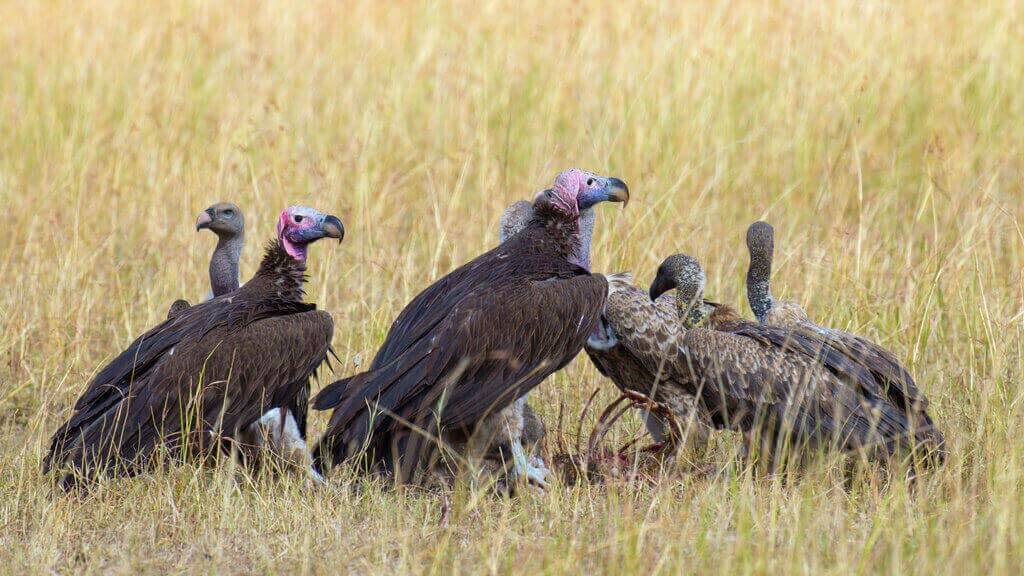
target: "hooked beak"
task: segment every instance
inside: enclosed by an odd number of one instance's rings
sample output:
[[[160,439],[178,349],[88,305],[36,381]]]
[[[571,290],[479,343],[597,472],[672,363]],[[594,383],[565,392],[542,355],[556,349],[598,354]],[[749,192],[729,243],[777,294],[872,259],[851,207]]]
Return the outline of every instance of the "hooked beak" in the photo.
[[[620,179],[612,177],[608,181],[606,188],[608,197],[610,201],[623,203],[623,207],[627,206],[630,198],[628,186]]]
[[[650,286],[649,291],[650,300],[653,302],[662,294],[676,288],[676,283],[671,279],[661,274],[658,274]]]
[[[621,202],[625,205],[628,204],[629,196],[629,191],[627,185],[620,179],[612,177],[605,179],[604,186],[586,191],[579,196],[577,203],[580,210],[584,210],[592,207],[601,202],[609,201],[616,202]]]
[[[333,215],[327,215],[322,222],[321,227],[324,237],[335,238],[341,243],[344,237],[345,232],[344,227],[340,219]]]
[[[196,231],[204,229],[208,229],[212,223],[214,215],[212,209],[209,208],[201,212],[196,222]]]

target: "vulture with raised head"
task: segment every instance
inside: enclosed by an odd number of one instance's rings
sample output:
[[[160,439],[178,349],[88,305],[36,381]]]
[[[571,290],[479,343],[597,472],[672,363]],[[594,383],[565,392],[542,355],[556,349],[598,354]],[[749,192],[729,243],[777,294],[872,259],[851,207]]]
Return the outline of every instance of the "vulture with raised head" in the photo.
[[[877,344],[857,335],[817,324],[810,319],[804,309],[796,302],[775,300],[771,292],[770,281],[774,249],[774,229],[768,222],[759,221],[750,225],[747,231],[746,240],[750,258],[746,281],[748,302],[752,312],[761,324],[783,328],[788,331],[799,334],[802,338],[829,346],[871,373],[890,402],[904,412],[914,427],[916,435],[935,450],[937,457],[942,458],[944,439],[927,411],[929,403],[912,376],[893,354]]]
[[[661,362],[664,369],[687,384],[690,392],[696,396],[715,427],[743,431],[749,446],[758,446],[772,468],[788,452],[799,453],[802,449],[817,447],[844,450],[864,450],[868,455],[886,457],[904,449],[924,449],[926,453],[935,447],[931,436],[923,435],[901,407],[892,402],[875,375],[837,349],[782,328],[757,324],[741,318],[732,308],[722,305],[707,305],[702,298],[705,275],[699,263],[692,256],[674,255],[664,261],[648,293],[652,300],[671,289],[683,290],[687,297],[676,296],[678,313],[693,327],[681,329],[673,346],[669,346],[660,358],[646,359],[650,366]]]
[[[307,454],[296,418],[304,422],[309,394],[309,380],[327,356],[334,326],[330,315],[303,301],[308,246],[323,237],[342,239],[344,229],[339,219],[307,207],[293,206],[282,212],[277,224],[277,238],[267,245],[259,270],[243,288],[191,307],[146,332],[97,374],[75,405],[71,418],[54,433],[43,470],[62,472],[61,486],[87,485],[100,476],[132,475],[144,469],[156,454],[166,451],[169,456],[209,455],[236,443],[253,424],[260,423],[280,436],[278,443]]]
[[[620,179],[601,177],[575,168],[559,173],[552,187],[535,197],[532,217],[524,229],[503,243],[443,277],[414,298],[395,321],[368,371],[330,384],[315,397],[314,409],[334,409],[326,432],[313,454],[320,469],[358,454],[366,455],[365,463],[403,482],[418,480],[437,439],[453,433],[473,434],[481,421],[505,408],[574,358],[597,323],[607,290],[605,277],[590,273],[583,258],[579,214],[602,201],[628,201],[628,189]],[[519,475],[529,474],[522,461],[513,463]]]
[[[211,257],[209,265],[210,288],[206,300],[232,292],[240,287],[239,264],[244,241],[245,223],[241,209],[233,203],[220,202],[212,205],[201,212],[196,222],[196,231],[207,229],[215,233],[219,239]],[[187,300],[180,299],[171,304],[167,317],[172,318],[191,306]]]

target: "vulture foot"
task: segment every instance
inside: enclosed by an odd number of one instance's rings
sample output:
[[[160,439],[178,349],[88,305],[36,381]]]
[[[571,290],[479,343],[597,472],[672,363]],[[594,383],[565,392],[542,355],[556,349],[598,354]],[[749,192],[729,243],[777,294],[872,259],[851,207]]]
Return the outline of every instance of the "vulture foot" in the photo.
[[[550,474],[550,470],[539,456],[533,456],[527,457],[520,442],[512,442],[513,470],[513,479],[522,480],[537,487],[542,490],[548,487],[547,479]]]
[[[329,486],[325,478],[311,466],[307,470],[307,474],[306,485],[307,489],[313,490],[323,488]]]

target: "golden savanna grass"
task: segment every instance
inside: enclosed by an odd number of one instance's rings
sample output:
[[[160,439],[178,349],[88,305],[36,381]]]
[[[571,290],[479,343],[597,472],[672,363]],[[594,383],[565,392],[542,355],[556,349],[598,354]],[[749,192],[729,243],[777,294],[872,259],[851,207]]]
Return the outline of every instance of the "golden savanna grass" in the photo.
[[[1024,5],[1017,1],[575,2],[268,2],[0,2],[0,201],[4,231],[0,247],[0,571],[11,572],[574,573],[1020,573],[1024,568],[1024,150]],[[631,270],[647,283],[661,258],[679,250],[698,256],[709,272],[708,296],[743,307],[744,226],[762,216],[777,225],[776,292],[804,303],[820,321],[868,335],[903,357],[929,395],[951,448],[948,464],[915,487],[859,475],[846,486],[840,464],[815,465],[791,482],[748,472],[736,463],[737,439],[723,433],[703,463],[711,473],[678,472],[657,483],[566,486],[510,499],[456,489],[447,526],[436,494],[384,490],[338,470],[328,491],[307,492],[296,477],[247,483],[229,473],[185,467],[103,485],[86,499],[58,495],[38,470],[47,439],[95,371],[164,314],[172,299],[204,295],[212,235],[193,231],[195,213],[216,200],[236,200],[247,212],[250,231],[242,275],[252,273],[280,208],[302,202],[341,215],[349,232],[342,246],[323,243],[312,250],[310,299],[334,315],[341,375],[374,352],[401,306],[432,280],[496,243],[498,217],[505,203],[531,196],[569,165],[624,178],[634,194],[629,208],[601,207],[593,265],[599,271]],[[569,443],[585,399],[600,387],[599,404],[615,396],[584,357],[535,391],[534,401],[552,428],[563,405]],[[614,430],[609,442],[622,443],[640,430],[633,415]],[[326,422],[319,414],[310,427],[315,437]]]

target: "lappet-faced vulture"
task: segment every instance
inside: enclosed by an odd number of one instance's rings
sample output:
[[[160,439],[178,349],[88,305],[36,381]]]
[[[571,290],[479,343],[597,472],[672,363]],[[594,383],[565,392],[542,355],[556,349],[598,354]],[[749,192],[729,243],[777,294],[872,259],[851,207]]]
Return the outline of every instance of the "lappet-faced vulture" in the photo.
[[[327,355],[334,326],[330,315],[303,301],[308,245],[324,237],[342,239],[344,229],[339,219],[307,207],[293,206],[282,212],[277,224],[277,238],[268,244],[259,269],[248,283],[236,291],[196,305],[150,329],[98,373],[76,403],[71,418],[54,433],[43,470],[62,472],[61,486],[87,485],[100,476],[137,474],[162,451],[171,456],[210,455],[235,443],[239,434],[260,421],[283,436],[299,453],[306,450],[294,418],[305,420],[310,379]]]
[[[512,475],[542,487],[546,485],[546,478],[550,472],[537,450],[538,443],[545,433],[544,423],[527,401],[527,393],[501,410],[486,417],[479,423],[477,432],[469,439],[461,438],[462,434],[451,434],[446,440],[451,446],[457,446],[462,441],[470,440],[466,452],[470,459],[483,458],[479,468],[507,468],[508,463],[512,463]],[[522,200],[510,204],[502,214],[499,225],[499,242],[504,243],[525,228],[533,216],[532,203]],[[581,228],[584,219],[581,214]],[[587,234],[584,228],[581,235]]]
[[[761,325],[743,319],[728,306],[712,306],[710,314],[692,312],[697,307],[703,308],[704,272],[695,258],[677,254],[664,261],[649,291],[652,299],[671,289],[683,290],[689,297],[676,296],[680,317],[697,321],[693,328],[680,330],[676,344],[663,356],[663,368],[688,384],[716,427],[742,431],[750,445],[758,446],[772,468],[786,453],[799,454],[807,448],[863,450],[866,455],[886,457],[906,448],[918,448],[922,440],[905,411],[892,403],[873,374],[837,350],[778,327]]]
[[[220,202],[212,205],[199,214],[196,223],[196,231],[207,229],[215,233],[219,239],[211,256],[209,267],[210,290],[205,300],[226,294],[240,288],[239,264],[244,242],[245,222],[241,209],[233,203]],[[171,306],[168,312],[168,318],[175,316],[190,306],[188,300],[177,300]]]
[[[552,187],[536,196],[529,225],[510,239],[443,277],[414,298],[394,322],[369,371],[328,385],[316,396],[315,409],[334,409],[327,431],[313,455],[322,467],[362,452],[370,464],[402,481],[416,480],[426,461],[428,439],[459,430],[471,435],[483,419],[502,410],[573,359],[596,324],[608,290],[604,276],[591,274],[582,261],[579,213],[603,201],[627,201],[629,192],[621,179],[601,177],[575,168],[558,174]]]

